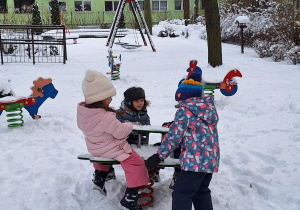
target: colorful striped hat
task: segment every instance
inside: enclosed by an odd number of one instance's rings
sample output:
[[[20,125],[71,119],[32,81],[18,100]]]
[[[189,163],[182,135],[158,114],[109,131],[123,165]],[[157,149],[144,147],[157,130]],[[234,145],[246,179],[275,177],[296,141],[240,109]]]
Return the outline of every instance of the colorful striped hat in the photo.
[[[185,80],[179,85],[177,90],[175,94],[175,100],[178,101],[185,100],[192,97],[202,97],[203,91],[203,86],[201,82],[201,78],[202,78],[201,74],[199,72],[195,72],[191,74],[190,74],[188,78]]]

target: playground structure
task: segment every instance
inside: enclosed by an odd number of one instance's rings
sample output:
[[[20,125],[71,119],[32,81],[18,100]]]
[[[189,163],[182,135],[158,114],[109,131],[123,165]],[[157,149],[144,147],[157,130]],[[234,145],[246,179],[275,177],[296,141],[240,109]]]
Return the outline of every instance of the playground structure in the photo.
[[[237,86],[238,84],[234,78],[235,77],[242,77],[242,75],[238,69],[232,69],[234,70],[230,70],[224,78],[223,81],[215,83],[207,82],[205,82],[204,89],[204,93],[207,95],[213,95],[215,90],[216,89],[220,89],[220,91],[223,95],[227,96],[231,96],[235,94],[237,92],[238,88]],[[196,71],[197,71],[202,74],[202,70],[197,66],[198,61],[196,60],[191,60],[190,62],[190,66],[187,70],[187,72],[189,72],[187,77],[192,73]]]
[[[49,97],[53,99],[55,98],[58,92],[55,88],[52,83],[52,79],[44,79],[40,77],[37,80],[33,81],[34,86],[30,88],[33,92],[31,97],[23,97],[12,100],[5,101],[5,97],[0,99],[0,117],[4,110],[10,114],[5,115],[10,119],[7,120],[8,124],[8,127],[16,127],[23,126],[24,122],[23,120],[22,109],[25,108],[29,113],[32,118],[36,120],[42,118],[38,113],[38,109],[44,102]]]
[[[61,19],[62,21],[60,25],[61,27],[62,25],[65,29],[65,33],[69,33],[70,36],[70,31],[67,26],[64,22],[63,13],[61,13]],[[58,33],[58,29],[57,32],[55,33]]]
[[[156,52],[156,50],[153,42],[152,41],[150,33],[147,24],[145,20],[141,9],[137,0],[120,0],[117,8],[113,22],[111,26],[110,33],[107,40],[106,47],[107,45],[110,50],[112,48],[117,32],[119,23],[122,15],[124,14],[124,8],[126,3],[128,3],[132,12],[137,26],[141,36],[143,40],[144,46],[148,46],[146,40],[142,31],[141,25],[139,22],[136,12],[137,11],[140,17],[140,19],[143,24],[145,31],[147,35],[152,48],[153,52]],[[119,43],[119,45],[120,45],[127,49],[133,49],[141,46],[139,45],[133,45],[126,43]]]
[[[119,57],[119,62],[115,62],[115,60],[113,59],[117,58],[117,56],[113,56],[113,52],[110,50],[109,49],[108,64],[109,68],[110,66],[111,71],[106,74],[108,74],[112,75],[111,76],[111,80],[115,80],[120,79],[120,74],[121,58],[121,54]]]

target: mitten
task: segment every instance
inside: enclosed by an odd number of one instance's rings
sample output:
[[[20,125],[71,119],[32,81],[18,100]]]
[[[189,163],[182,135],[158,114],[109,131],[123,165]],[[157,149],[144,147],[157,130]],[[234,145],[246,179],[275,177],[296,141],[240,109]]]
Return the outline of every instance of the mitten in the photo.
[[[164,122],[162,125],[162,127],[166,127],[169,128],[174,121],[170,121],[172,122]]]
[[[145,161],[145,166],[146,164],[147,169],[151,169],[153,168],[162,161],[159,157],[157,153],[155,154],[154,154],[151,156]]]

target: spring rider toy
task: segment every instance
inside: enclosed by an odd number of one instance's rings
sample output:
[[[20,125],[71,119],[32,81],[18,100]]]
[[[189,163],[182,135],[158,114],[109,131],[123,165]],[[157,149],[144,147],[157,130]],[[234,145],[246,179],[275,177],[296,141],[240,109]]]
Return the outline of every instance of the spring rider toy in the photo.
[[[25,108],[29,113],[32,118],[37,120],[41,118],[41,116],[37,114],[39,108],[43,103],[49,97],[53,99],[55,98],[58,92],[55,88],[52,83],[52,79],[44,79],[40,77],[37,80],[33,81],[34,86],[31,88],[32,92],[32,96],[28,97],[19,97],[16,99],[8,101],[5,100],[6,97],[0,99],[0,116],[4,110],[10,114],[5,115],[10,119],[7,120],[8,124],[8,127],[16,127],[23,126],[24,122],[22,113],[22,108]]]
[[[204,93],[207,95],[213,95],[215,89],[220,89],[220,91],[223,95],[227,96],[231,96],[235,94],[236,93],[238,89],[237,84],[238,84],[234,78],[235,77],[242,77],[242,75],[238,69],[232,69],[234,70],[230,70],[224,78],[223,81],[216,83],[205,82],[204,89]],[[202,70],[197,65],[198,60],[191,60],[190,63],[188,70],[187,68],[188,75],[187,77],[192,73],[196,71],[197,71],[202,74]],[[180,83],[182,82],[181,80]]]
[[[111,75],[111,80],[116,80],[120,79],[120,74],[121,58],[121,54],[119,57],[119,62],[115,62],[115,60],[113,59],[117,58],[117,56],[113,56],[113,53],[110,49],[108,59],[108,66],[111,68],[111,72],[106,73]]]

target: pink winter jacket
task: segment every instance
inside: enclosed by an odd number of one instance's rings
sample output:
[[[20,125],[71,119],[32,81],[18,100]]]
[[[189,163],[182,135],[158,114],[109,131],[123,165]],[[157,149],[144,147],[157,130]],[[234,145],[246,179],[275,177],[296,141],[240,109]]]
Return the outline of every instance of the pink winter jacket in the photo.
[[[98,109],[91,109],[85,107],[85,102],[78,103],[77,116],[77,123],[80,130],[84,133],[87,147],[88,150],[93,156],[106,158],[115,159],[119,161],[123,161],[129,157],[132,150],[130,146],[126,140],[128,136],[132,131],[132,125],[130,122],[126,123],[121,123],[116,117],[116,113],[111,112],[100,108]]]

